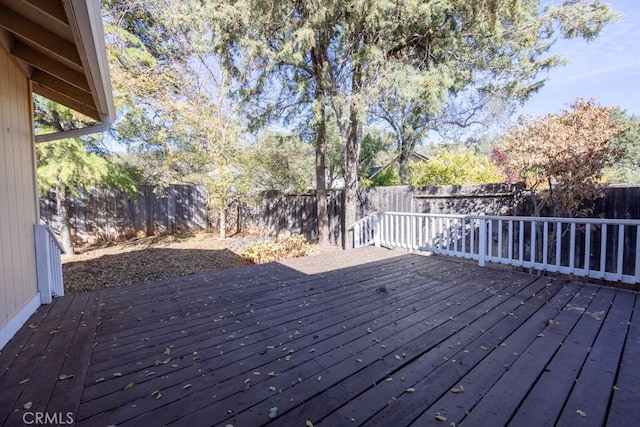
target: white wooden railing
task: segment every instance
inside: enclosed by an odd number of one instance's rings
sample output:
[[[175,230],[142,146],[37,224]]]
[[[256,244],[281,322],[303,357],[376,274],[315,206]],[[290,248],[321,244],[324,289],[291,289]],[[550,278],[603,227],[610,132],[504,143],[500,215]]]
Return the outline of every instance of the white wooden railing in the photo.
[[[355,223],[353,227],[354,247],[364,246],[372,244],[415,251],[419,250],[477,260],[481,267],[491,262],[545,271],[633,284],[640,283],[640,220],[530,217],[430,214],[388,212],[380,213],[376,212]]]
[[[38,291],[40,292],[41,300],[43,304],[51,303],[53,296],[64,296],[61,256],[65,251],[48,225],[35,225],[35,241]]]

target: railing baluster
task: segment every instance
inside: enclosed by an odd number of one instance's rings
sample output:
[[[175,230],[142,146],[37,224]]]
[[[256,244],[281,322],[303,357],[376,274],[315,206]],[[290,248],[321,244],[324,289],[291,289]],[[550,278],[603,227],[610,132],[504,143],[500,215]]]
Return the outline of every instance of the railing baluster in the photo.
[[[536,259],[536,254],[537,246],[536,248],[537,238],[536,221],[534,220],[532,221],[531,222],[531,234],[530,255],[530,260],[532,269],[535,265]]]
[[[584,260],[584,266],[585,274],[588,278],[590,272],[591,248],[591,224],[585,224],[585,237]]]
[[[542,262],[543,268],[547,268],[548,258],[548,243],[549,245],[548,238],[549,222],[545,220],[543,224],[543,255]]]
[[[487,246],[486,250],[487,258],[491,258],[492,254],[493,238],[493,222],[491,219],[487,219],[488,232],[487,241]]]
[[[519,227],[519,263],[518,265],[522,266],[524,262],[524,220],[520,220]]]
[[[467,228],[467,219],[462,217],[461,222],[461,228],[462,226],[461,233],[462,247],[462,251],[466,258],[467,251],[466,248],[466,238],[467,232],[466,234]]]
[[[499,260],[502,260],[504,256],[503,251],[503,220],[501,219],[499,220],[498,221],[498,252],[497,257],[498,255]]]
[[[561,255],[562,239],[562,223],[558,221],[556,224],[556,264],[555,262],[556,267],[556,271],[560,272],[562,253]]]
[[[480,219],[479,230],[479,266],[484,267],[486,264],[486,260],[487,238],[487,225],[485,219]]]
[[[618,224],[618,240],[617,255],[616,278],[619,282],[622,278],[623,272],[624,242],[625,228],[624,224]]]
[[[470,252],[471,256],[476,255],[475,248],[476,248],[475,243],[476,227],[475,229],[476,219],[471,218],[473,219],[470,219]]]
[[[599,277],[604,278],[606,270],[606,255],[607,233],[607,224],[602,224],[601,231],[601,245],[600,266]]]
[[[454,251],[457,255],[458,251],[458,220],[456,219],[454,219],[454,242],[453,240],[454,246]]]
[[[508,255],[509,263],[513,265],[513,233],[514,230],[513,225],[513,220],[510,219],[509,222],[508,246]]]
[[[569,266],[569,270],[570,274],[573,274],[575,270],[575,247],[576,229],[576,225],[575,223],[571,223],[570,230],[570,243]]]

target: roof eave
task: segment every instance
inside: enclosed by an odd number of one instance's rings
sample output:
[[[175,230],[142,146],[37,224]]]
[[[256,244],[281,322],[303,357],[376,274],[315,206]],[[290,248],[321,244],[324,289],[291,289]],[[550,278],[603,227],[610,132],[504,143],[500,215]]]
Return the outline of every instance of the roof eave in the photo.
[[[68,0],[62,2],[85,73],[101,123],[84,128],[36,136],[36,142],[43,142],[74,137],[105,131],[111,126],[115,113],[103,27],[99,2],[90,0]]]

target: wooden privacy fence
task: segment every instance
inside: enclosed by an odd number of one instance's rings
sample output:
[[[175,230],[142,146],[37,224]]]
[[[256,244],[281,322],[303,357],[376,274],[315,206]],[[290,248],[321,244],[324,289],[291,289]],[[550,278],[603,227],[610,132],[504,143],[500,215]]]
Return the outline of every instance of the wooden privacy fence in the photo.
[[[164,189],[154,186],[140,186],[141,198],[132,201],[118,191],[96,190],[81,194],[69,201],[72,235],[76,244],[94,240],[111,240],[137,236],[203,229],[217,225],[215,219],[208,216],[206,190],[202,187],[187,185],[173,185]],[[416,187],[401,186],[358,189],[357,216],[362,218],[375,211],[439,214],[492,215],[496,216],[513,215],[528,216],[530,212],[521,187],[517,185],[498,184],[494,185],[471,185]],[[232,233],[238,225],[242,231],[257,232],[276,236],[290,233],[301,234],[311,241],[317,239],[316,191],[292,193],[277,191],[264,191],[254,195],[251,202],[243,204],[234,203],[230,208],[227,223]],[[630,219],[640,219],[640,187],[635,187],[605,188],[604,197],[592,203],[595,217]],[[344,190],[330,190],[327,197],[331,243],[339,245],[354,238],[347,236],[344,220]],[[40,208],[42,221],[57,230],[59,225],[54,193],[41,197]]]
[[[477,260],[481,267],[490,262],[545,271],[633,284],[640,283],[640,220],[529,217],[381,212],[370,214],[353,225],[354,247],[369,245],[385,246],[410,250],[420,250]]]
[[[204,187],[187,185],[172,185],[165,188],[148,185],[139,186],[140,197],[134,201],[121,192],[104,189],[94,189],[70,198],[67,205],[70,217],[72,238],[75,243],[84,243],[98,240],[109,241],[140,236],[204,229],[208,228],[207,202],[207,194]],[[42,222],[48,224],[55,230],[59,229],[59,218],[56,206],[55,192],[40,197],[40,214]]]
[[[357,217],[363,217],[375,211],[382,211],[485,214],[516,214],[520,201],[521,188],[517,185],[498,184],[494,185],[470,185],[419,187],[399,186],[358,189]],[[295,233],[304,235],[310,241],[317,239],[316,191],[293,193],[286,193],[278,191],[268,191],[262,193],[253,207],[246,207],[241,210],[241,221],[244,229],[275,235],[286,233]],[[346,227],[344,220],[344,190],[329,190],[327,197],[330,240],[332,244],[342,245]]]

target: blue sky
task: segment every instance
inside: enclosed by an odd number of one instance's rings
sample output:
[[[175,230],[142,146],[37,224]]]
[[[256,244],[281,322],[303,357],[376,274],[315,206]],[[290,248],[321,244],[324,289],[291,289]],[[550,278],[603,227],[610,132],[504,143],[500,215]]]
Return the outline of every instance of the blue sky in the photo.
[[[628,112],[640,117],[640,0],[609,0],[608,2],[615,11],[622,15],[621,19],[608,25],[598,39],[588,42],[581,40],[560,40],[553,48],[552,53],[561,55],[569,59],[570,63],[550,71],[545,86],[526,103],[518,113],[537,116],[559,111],[566,108],[578,97],[596,98],[602,106],[620,106]]]

